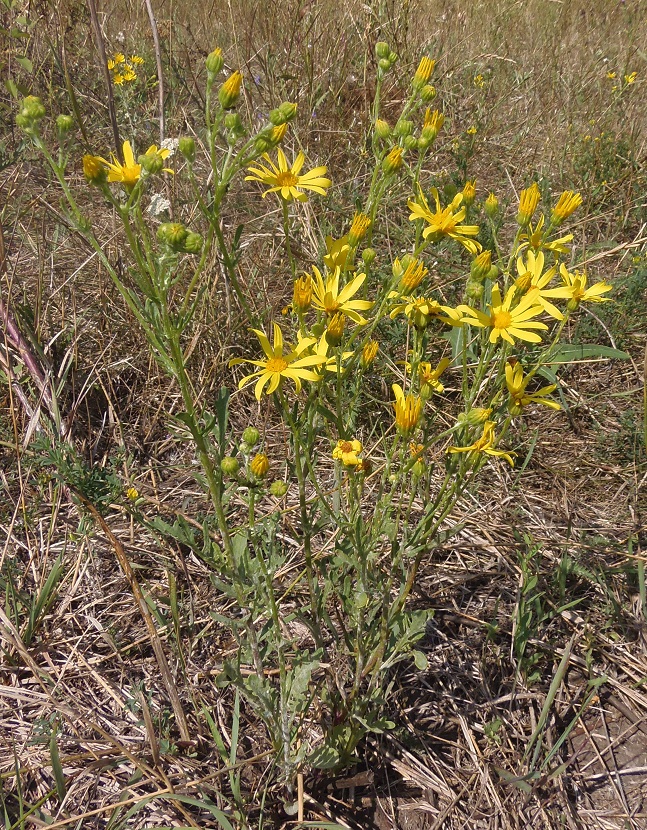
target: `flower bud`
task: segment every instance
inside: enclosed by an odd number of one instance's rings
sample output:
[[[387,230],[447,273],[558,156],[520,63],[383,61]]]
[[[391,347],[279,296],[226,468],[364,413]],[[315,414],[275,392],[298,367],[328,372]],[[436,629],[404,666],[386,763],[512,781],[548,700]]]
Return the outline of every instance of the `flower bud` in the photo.
[[[483,285],[479,282],[469,279],[466,285],[466,296],[468,300],[473,301],[479,301],[483,298],[484,289]]]
[[[388,155],[382,160],[382,168],[385,173],[390,174],[396,173],[402,166],[403,162],[402,158],[403,152],[402,148],[397,146],[392,148]]]
[[[157,238],[161,243],[165,244],[174,249],[182,248],[188,235],[188,231],[181,223],[162,223],[157,230]]]
[[[224,64],[224,60],[221,48],[216,48],[206,57],[206,68],[211,81],[212,81],[221,70]]]
[[[274,130],[281,128],[271,127],[271,128],[264,130],[258,134],[254,140],[254,150],[260,155],[275,146],[275,142],[273,136]]]
[[[127,499],[132,502],[136,502],[140,495],[137,489],[133,486],[129,486],[125,493]]]
[[[155,175],[160,173],[164,166],[164,160],[159,153],[155,153],[151,154],[143,154],[138,157],[137,161],[141,165],[142,171],[148,175]]]
[[[194,164],[196,151],[195,140],[190,136],[182,136],[178,142],[178,150],[182,155],[190,164]]]
[[[238,113],[230,112],[225,115],[224,121],[224,125],[226,129],[231,131],[238,132],[244,129],[242,123],[241,119]]]
[[[484,207],[486,215],[491,219],[495,218],[498,212],[499,207],[499,203],[497,198],[494,193],[490,193],[486,199]]]
[[[45,108],[39,97],[30,95],[24,98],[22,103],[21,114],[26,118],[32,121],[40,121],[46,114]]]
[[[387,59],[380,59],[378,62],[378,68],[383,72],[387,72],[390,70],[391,66],[391,62]]]
[[[407,136],[411,134],[413,130],[413,121],[405,119],[399,119],[394,128],[394,135],[399,137],[403,137]]]
[[[381,119],[377,119],[375,123],[375,132],[377,136],[380,140],[385,140],[389,138],[391,134],[391,129],[389,125],[385,120]]]
[[[437,110],[431,112],[428,108],[425,114],[424,123],[422,131],[422,137],[426,140],[430,142],[434,141],[443,125],[445,120],[444,115]]]
[[[412,476],[416,479],[421,478],[425,474],[426,470],[426,465],[425,460],[418,458],[411,469]]]
[[[470,207],[473,203],[475,199],[476,193],[475,184],[475,180],[471,181],[468,180],[465,184],[462,192],[463,196],[463,203],[466,207]]]
[[[435,87],[430,84],[426,84],[420,91],[420,96],[423,102],[429,102],[435,98],[437,93]]]
[[[234,457],[227,456],[222,459],[220,465],[221,470],[223,474],[227,476],[232,477],[236,476],[239,470],[240,465],[238,460]]]
[[[360,362],[363,369],[368,369],[372,364],[376,358],[379,347],[377,341],[373,340],[368,340],[365,344],[362,350],[361,358]]]
[[[485,408],[478,407],[471,409],[466,413],[459,413],[457,420],[459,424],[475,426],[485,423],[491,414],[492,410],[491,408]]]
[[[260,438],[260,434],[257,428],[252,426],[248,426],[242,433],[242,438],[246,445],[251,448],[255,446],[259,442]]]
[[[488,250],[480,253],[472,262],[470,268],[470,276],[473,281],[482,283],[483,281],[488,275],[492,264],[491,261],[492,252]]]
[[[294,283],[292,308],[297,312],[301,314],[308,310],[312,302],[313,288],[312,279],[311,275],[306,273],[301,277],[296,279]]]
[[[268,473],[270,465],[268,457],[264,453],[260,453],[255,455],[250,464],[250,469],[253,475],[258,478],[262,478]]]
[[[375,49],[376,57],[379,59],[388,59],[391,50],[387,43],[383,42],[377,42]]]
[[[188,232],[182,246],[184,252],[196,255],[201,254],[203,245],[203,238],[201,234],[193,232]]]
[[[376,257],[376,251],[372,248],[369,247],[364,249],[362,253],[362,259],[365,265],[368,267],[375,261]]]
[[[221,105],[223,109],[228,109],[234,107],[239,97],[242,83],[242,76],[241,72],[237,70],[223,83],[219,90],[218,96]]]
[[[270,139],[273,146],[279,145],[287,133],[288,127],[287,121],[286,123],[273,127],[270,134]]]
[[[418,145],[418,141],[416,137],[412,135],[407,135],[403,140],[403,145],[406,150],[412,150],[416,149]]]
[[[348,236],[348,242],[351,247],[355,248],[363,238],[369,229],[371,222],[369,217],[362,213],[355,213]]]
[[[326,340],[331,347],[339,346],[342,340],[345,327],[345,318],[344,314],[340,312],[336,312],[332,317],[326,329]]]
[[[280,480],[276,480],[270,485],[269,490],[271,495],[277,498],[283,498],[286,494],[290,486],[285,482]]]
[[[526,226],[530,221],[538,205],[541,195],[537,182],[533,182],[530,187],[521,191],[517,219],[517,223],[522,227]]]
[[[492,265],[487,274],[486,278],[492,282],[496,281],[499,275],[499,270],[496,265]]]
[[[572,191],[565,191],[560,195],[559,199],[552,212],[551,219],[551,224],[556,226],[569,217],[582,203],[582,197],[580,193],[575,193]]]
[[[89,154],[83,155],[83,172],[88,183],[95,185],[101,185],[107,181],[107,173],[106,169],[98,157]]]
[[[60,114],[57,118],[56,123],[59,134],[59,136],[63,137],[73,129],[74,125],[74,119],[72,116],[65,114]]]
[[[419,91],[427,84],[433,72],[435,65],[435,61],[426,56],[421,59],[417,69],[412,80],[412,86],[414,90]]]

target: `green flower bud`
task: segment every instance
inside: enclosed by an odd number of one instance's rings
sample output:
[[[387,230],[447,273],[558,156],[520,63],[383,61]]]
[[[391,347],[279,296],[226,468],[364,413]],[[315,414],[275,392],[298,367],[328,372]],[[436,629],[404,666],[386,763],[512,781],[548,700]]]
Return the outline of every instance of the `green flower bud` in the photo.
[[[389,138],[391,134],[391,129],[389,125],[385,120],[381,119],[377,119],[375,125],[375,132],[378,138],[382,140],[385,140]]]
[[[435,98],[437,93],[434,86],[430,84],[426,84],[420,91],[420,96],[423,102],[429,102]]]
[[[297,109],[297,104],[289,102],[283,102],[278,109],[282,114],[284,119],[283,123],[292,121],[296,115]]]
[[[282,498],[287,493],[288,489],[288,485],[285,481],[277,480],[270,485],[269,490],[270,494],[277,498]]]
[[[422,459],[418,459],[414,464],[411,470],[412,476],[416,479],[421,478],[424,474],[426,470],[426,464]]]
[[[404,139],[403,143],[406,150],[412,150],[417,148],[418,142],[415,136],[411,135],[407,135]]]
[[[60,136],[64,136],[72,130],[74,126],[74,119],[72,116],[65,114],[60,114],[57,118],[56,123],[58,131]]]
[[[160,173],[164,166],[164,159],[157,153],[153,154],[143,154],[138,157],[138,163],[142,166],[142,171],[149,175],[155,175]]]
[[[472,280],[476,282],[482,282],[487,277],[492,266],[491,260],[492,252],[488,250],[480,253],[472,262],[470,268],[470,275]]]
[[[251,448],[255,446],[259,442],[260,438],[260,434],[257,428],[252,426],[248,426],[242,433],[242,438],[246,445]]]
[[[203,242],[203,237],[198,233],[188,232],[183,244],[183,250],[187,253],[198,255],[202,252]]]
[[[224,124],[226,129],[237,132],[243,128],[242,122],[240,116],[236,112],[226,113],[224,120]]]
[[[486,214],[490,219],[494,219],[498,212],[499,207],[499,203],[497,198],[494,193],[490,193],[485,202],[484,208]]]
[[[30,95],[23,99],[21,111],[21,115],[33,121],[41,120],[46,114],[45,108],[39,97]]]
[[[413,121],[405,119],[399,119],[394,128],[394,134],[399,137],[403,137],[407,136],[411,134],[413,130]]]
[[[493,282],[496,281],[499,275],[499,270],[496,265],[492,265],[487,274],[487,279]]]
[[[272,148],[275,144],[273,136],[273,131],[274,127],[269,128],[264,130],[255,137],[254,142],[254,150],[260,155]]]
[[[188,235],[187,229],[181,223],[162,223],[157,230],[157,239],[161,242],[175,249],[182,248]]]
[[[368,267],[373,263],[376,257],[376,252],[373,248],[367,247],[362,253],[362,259],[365,265]]]
[[[492,408],[486,408],[476,407],[465,413],[459,413],[457,420],[459,424],[475,426],[485,423],[488,419],[492,412]]]
[[[224,64],[224,60],[221,48],[215,48],[208,56],[206,60],[206,65],[207,71],[212,80],[221,70]]]
[[[227,476],[232,477],[236,476],[239,470],[240,466],[239,461],[234,457],[227,456],[222,459],[220,465],[222,473]]]
[[[178,146],[179,151],[190,164],[194,164],[196,151],[195,140],[190,136],[184,136],[179,139]]]
[[[391,51],[387,43],[383,42],[377,42],[375,49],[376,55],[378,59],[388,59],[389,55]]]
[[[391,65],[393,65],[398,59],[398,55],[394,51],[390,51],[389,54],[388,59]]]
[[[384,72],[388,72],[391,68],[391,62],[387,59],[380,59],[378,62],[378,68]]]
[[[484,286],[479,282],[469,279],[466,285],[466,295],[469,300],[473,301],[477,301],[481,300],[484,292]]]

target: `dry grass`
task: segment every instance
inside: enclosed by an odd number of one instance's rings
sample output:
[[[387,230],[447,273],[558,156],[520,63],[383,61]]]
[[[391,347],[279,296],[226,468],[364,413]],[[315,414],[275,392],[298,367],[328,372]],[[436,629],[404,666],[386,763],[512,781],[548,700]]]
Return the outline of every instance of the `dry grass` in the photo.
[[[645,182],[647,5],[643,2],[385,2],[369,4],[215,2],[203,9],[156,4],[168,72],[169,134],[192,130],[200,100],[202,59],[216,41],[249,78],[247,107],[251,116],[286,98],[300,101],[297,141],[331,169],[342,205],[367,167],[361,155],[372,95],[370,67],[375,40],[388,39],[409,70],[427,47],[439,58],[438,90],[452,124],[433,173],[450,178],[467,125],[479,126],[466,173],[477,176],[480,194],[494,188],[504,202],[536,174],[549,185],[582,188],[588,213],[574,229],[594,273],[623,286],[614,311],[568,335],[626,348],[633,360],[580,362],[564,376],[568,411],[528,425],[528,449],[535,448],[523,477],[493,466],[478,491],[456,509],[465,529],[424,565],[412,601],[436,613],[423,644],[430,668],[394,673],[389,715],[398,729],[362,745],[358,766],[339,777],[315,772],[305,778],[305,818],[356,828],[636,828],[647,827],[647,720],[644,564],[646,459],[640,424],[645,340]],[[113,504],[102,528],[35,464],[35,454],[22,439],[33,424],[12,387],[2,385],[0,405],[0,805],[5,827],[218,827],[217,807],[239,826],[231,811],[232,777],[239,774],[248,826],[294,826],[282,807],[266,735],[243,704],[234,771],[226,763],[232,740],[233,694],[216,683],[223,662],[236,648],[210,612],[227,606],[212,584],[209,568],[183,545],[163,543]],[[190,473],[190,460],[169,435],[168,418],[179,406],[177,392],[159,372],[108,279],[58,215],[59,196],[11,128],[11,101],[5,92],[0,103],[2,157],[10,161],[0,174],[7,261],[1,292],[42,346],[48,366],[62,377],[62,406],[80,457],[96,470],[111,469],[140,490],[148,516],[200,518],[201,502]],[[97,151],[109,145],[109,132],[85,8],[69,3],[29,8],[33,85],[55,111],[66,104],[59,58],[64,37],[67,64]],[[277,314],[286,301],[275,215],[260,214],[241,186],[231,227],[244,220],[252,233],[240,267],[258,307]],[[212,334],[193,343],[193,369],[206,398],[229,380],[225,360],[245,334],[214,263],[203,322]],[[121,2],[100,8],[108,43],[151,56],[147,21],[142,5]],[[321,216],[310,212],[300,232],[303,262],[315,258]],[[606,73],[638,72],[636,86],[615,100]],[[529,757],[523,755],[538,724],[560,662],[563,676]],[[61,576],[37,619],[28,619],[60,556]],[[2,60],[23,83],[31,79],[8,58],[15,44],[2,33]],[[143,102],[147,115],[137,132],[155,131],[155,90]],[[113,239],[112,217],[90,208],[104,239]],[[525,602],[533,614],[522,655],[519,613]],[[268,419],[265,439],[280,452],[285,438]],[[209,730],[206,712],[216,721],[225,747],[224,757]],[[33,408],[39,396],[15,370]],[[185,736],[173,707],[174,693],[187,723]],[[109,245],[111,259],[121,255],[116,238]],[[257,410],[237,414],[240,428]],[[477,73],[487,80],[483,90],[472,84]],[[124,573],[120,550],[134,570]],[[147,600],[138,606],[135,582]]]

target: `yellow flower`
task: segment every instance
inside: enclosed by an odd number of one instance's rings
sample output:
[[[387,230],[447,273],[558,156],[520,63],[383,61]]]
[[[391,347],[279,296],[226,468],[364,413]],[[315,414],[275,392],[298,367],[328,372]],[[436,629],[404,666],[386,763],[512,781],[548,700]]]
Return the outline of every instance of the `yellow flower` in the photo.
[[[121,64],[125,62],[125,55],[121,53],[115,53],[112,59],[108,60],[107,64],[109,70],[115,70]]]
[[[336,241],[332,236],[326,236],[326,245],[327,253],[323,258],[324,265],[331,273],[337,268],[344,270],[346,264],[347,256],[350,250],[349,237],[345,235]]]
[[[543,387],[532,393],[527,393],[526,388],[531,378],[523,375],[523,368],[519,362],[512,363],[510,359],[506,364],[505,369],[506,385],[510,396],[509,407],[511,414],[519,415],[523,407],[533,403],[541,404],[555,410],[560,410],[561,406],[557,402],[545,399],[545,396],[550,395],[556,388],[555,384]]]
[[[402,167],[403,161],[402,157],[403,155],[403,148],[396,146],[391,149],[387,156],[383,159],[382,166],[385,173],[389,174],[397,172]]]
[[[479,88],[484,88],[485,84],[485,80],[482,74],[478,74],[474,77],[473,81],[474,85]]]
[[[113,83],[116,85],[123,85],[124,81],[124,77],[122,74],[118,73],[113,76]]]
[[[135,502],[139,497],[139,491],[133,486],[129,486],[126,491],[126,498],[130,501]]]
[[[374,340],[368,340],[365,344],[362,350],[361,361],[362,368],[367,369],[374,361],[377,355],[379,348],[378,342]]]
[[[472,255],[479,254],[482,245],[470,238],[479,234],[479,227],[475,225],[460,225],[466,215],[466,209],[462,204],[464,198],[462,192],[456,195],[450,205],[442,210],[437,189],[435,187],[430,190],[435,201],[436,211],[432,211],[420,188],[418,200],[409,200],[408,206],[412,212],[408,218],[412,221],[422,219],[428,223],[422,234],[425,239],[431,237],[431,241],[439,241],[443,236],[447,236],[460,242]]]
[[[360,289],[366,278],[366,274],[357,274],[340,292],[339,287],[340,270],[337,266],[332,274],[329,274],[325,282],[320,271],[313,266],[315,283],[313,289],[313,303],[314,307],[324,312],[330,317],[339,312],[346,315],[357,324],[362,325],[368,321],[357,312],[370,309],[373,305],[373,301],[351,299]]]
[[[442,305],[435,300],[423,297],[401,296],[393,292],[388,297],[393,298],[398,297],[401,301],[389,312],[392,320],[400,313],[404,313],[408,320],[410,325],[420,329],[424,328],[434,319],[451,326],[461,326],[465,320],[457,309]]]
[[[310,274],[305,274],[294,282],[293,297],[293,309],[299,313],[303,313],[311,306],[313,290],[312,278]]]
[[[121,182],[127,190],[131,190],[137,183],[141,176],[141,165],[135,161],[134,154],[130,143],[127,139],[123,144],[123,152],[124,162],[122,165],[117,158],[113,155],[113,161],[109,162],[101,157],[97,157],[105,166],[108,170],[108,182]],[[146,156],[158,156],[162,159],[166,159],[170,155],[170,150],[166,148],[157,149],[156,145],[151,145],[145,153]],[[165,172],[174,172],[165,168]]]
[[[134,55],[130,57],[130,63],[133,64],[137,65],[141,65],[145,62],[143,58],[139,56]]]
[[[427,274],[428,270],[421,261],[411,258],[407,265],[406,269],[403,270],[399,259],[396,258],[393,267],[394,274],[400,272],[399,290],[403,293],[409,294],[417,288]]]
[[[546,298],[571,298],[570,289],[564,286],[553,288],[546,288],[557,273],[557,266],[553,266],[544,273],[543,272],[545,258],[543,252],[539,251],[536,255],[529,249],[525,265],[521,256],[517,258],[517,270],[519,277],[515,284],[518,288],[520,284],[527,298],[543,308],[548,314],[558,320],[563,320],[563,315],[555,305]]]
[[[268,154],[264,153],[262,157],[268,164],[269,168],[256,161],[256,166],[251,166],[247,169],[252,175],[246,176],[245,181],[257,181],[270,186],[261,196],[265,197],[268,193],[277,192],[281,198],[288,202],[294,199],[301,201],[307,201],[307,195],[301,190],[310,190],[324,196],[327,188],[331,186],[332,182],[323,176],[328,169],[324,166],[317,167],[300,176],[305,160],[304,154],[300,151],[290,168],[283,150],[279,148],[277,152],[277,167],[272,161]]]
[[[476,180],[468,180],[465,184],[462,192],[463,198],[463,203],[466,207],[470,207],[473,203],[476,195],[476,190],[475,188]]]
[[[492,289],[492,297],[489,305],[490,315],[465,305],[458,306],[457,311],[462,312],[468,316],[464,318],[464,322],[480,327],[491,329],[489,341],[495,344],[500,337],[514,345],[514,338],[535,343],[541,342],[541,337],[532,330],[548,330],[548,325],[531,319],[543,313],[543,308],[533,296],[524,295],[515,307],[511,307],[518,289],[513,284],[508,290],[504,300],[502,300],[499,287],[496,283]]]
[[[356,247],[367,232],[371,224],[371,221],[369,217],[362,213],[356,213],[353,218],[352,224],[348,234],[348,242],[351,247]]]
[[[361,442],[355,439],[349,441],[340,439],[337,444],[332,453],[333,459],[341,461],[344,466],[353,467],[358,465],[361,460],[358,456],[362,451],[363,448]]]
[[[435,369],[432,370],[430,362],[420,362],[419,367],[420,390],[422,398],[429,398],[434,391],[438,393],[444,392],[444,387],[439,380],[439,378],[451,363],[451,359],[443,358]]]
[[[466,131],[468,135],[474,135],[478,132],[478,128],[476,126],[472,125]]]
[[[273,144],[277,144],[281,143],[287,132],[288,128],[288,123],[286,122],[282,124],[273,127],[271,135],[271,140]]]
[[[557,225],[569,217],[582,203],[582,197],[580,193],[575,193],[572,191],[564,191],[560,196],[558,201],[553,210],[551,218],[551,224]]]
[[[419,422],[422,411],[422,399],[410,393],[405,396],[401,387],[397,383],[391,386],[396,398],[394,405],[395,411],[395,420],[398,431],[404,438],[408,438],[415,429]]]
[[[614,71],[608,71],[606,77],[609,79],[615,79],[616,77],[616,72]]]
[[[283,346],[283,337],[280,327],[274,322],[273,327],[273,345],[271,345],[265,333],[256,329],[252,329],[257,336],[266,357],[266,360],[251,360],[236,358],[230,360],[229,366],[247,363],[258,366],[258,370],[240,380],[238,386],[239,390],[256,378],[255,395],[260,402],[264,387],[268,385],[266,394],[270,395],[278,388],[284,378],[288,378],[294,381],[297,393],[301,391],[301,380],[307,380],[313,382],[319,381],[319,376],[308,367],[319,366],[327,359],[320,355],[312,355],[301,357],[302,353],[316,342],[315,338],[302,338],[294,348],[290,349],[284,355]]]
[[[483,428],[483,432],[482,436],[469,446],[463,447],[449,447],[448,453],[463,453],[463,452],[488,455],[502,457],[512,466],[514,466],[514,462],[511,454],[504,451],[495,449],[496,439],[494,433],[495,422],[491,421],[485,421]]]
[[[84,175],[87,181],[92,184],[97,184],[104,183],[106,179],[106,172],[104,167],[100,158],[90,154],[85,154],[82,162]]]
[[[235,105],[239,96],[243,78],[241,71],[237,70],[222,83],[218,93],[219,100],[223,109],[229,109]]]
[[[634,84],[637,78],[637,72],[632,72],[632,73],[624,75],[624,80],[627,85],[630,85]]]
[[[487,215],[492,219],[495,217],[498,211],[499,205],[498,199],[495,194],[491,192],[488,196],[485,202],[484,208]]]
[[[415,90],[421,89],[429,80],[435,67],[435,60],[425,56],[420,61],[417,69],[412,80],[412,85]]]
[[[255,477],[262,478],[266,476],[269,470],[270,464],[269,460],[266,454],[258,452],[250,462],[250,470]]]
[[[560,271],[564,284],[569,290],[569,294],[570,300],[567,306],[569,310],[575,310],[581,302],[586,302],[599,303],[611,301],[611,298],[603,297],[601,295],[612,290],[612,286],[603,281],[593,284],[587,290],[587,276],[586,272],[581,273],[577,271],[570,273],[566,268],[564,264],[561,264]]]
[[[517,223],[521,226],[525,226],[530,222],[539,203],[541,193],[536,182],[534,181],[530,187],[521,191],[519,205],[519,209],[517,219]]]
[[[532,248],[534,251],[549,250],[556,254],[566,254],[570,250],[567,244],[573,240],[573,234],[568,234],[553,240],[549,239],[547,234],[544,233],[544,227],[545,219],[542,213],[534,229],[532,224],[528,222],[527,232],[519,234],[519,245],[517,249],[517,253],[528,247]]]

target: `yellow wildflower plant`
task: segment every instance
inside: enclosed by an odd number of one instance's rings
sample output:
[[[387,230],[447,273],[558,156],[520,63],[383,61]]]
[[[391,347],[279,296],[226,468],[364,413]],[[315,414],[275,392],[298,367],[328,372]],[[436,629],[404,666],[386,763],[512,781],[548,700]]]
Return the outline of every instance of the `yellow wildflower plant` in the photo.
[[[561,263],[560,268],[560,272],[564,285],[569,291],[569,297],[568,310],[575,310],[581,302],[601,303],[611,301],[611,298],[601,296],[614,288],[609,284],[603,281],[593,284],[587,288],[587,284],[588,278],[586,272],[569,272],[565,265]]]
[[[451,359],[447,358],[442,358],[434,370],[430,362],[421,362],[418,367],[420,386],[420,394],[423,399],[430,398],[433,392],[441,394],[445,391],[445,388],[439,379],[451,363]]]
[[[547,298],[560,298],[565,299],[570,297],[570,289],[565,286],[561,286],[553,288],[546,288],[557,274],[557,265],[544,272],[545,257],[542,251],[535,253],[529,249],[525,263],[520,255],[516,263],[517,271],[519,276],[515,284],[522,289],[526,296],[544,309],[549,315],[558,320],[563,320],[563,313]]]
[[[360,325],[366,324],[367,320],[357,312],[369,310],[374,305],[372,301],[351,299],[360,289],[366,278],[366,274],[361,273],[354,276],[349,283],[340,290],[339,285],[341,271],[338,266],[325,280],[318,268],[313,266],[314,275],[313,296],[313,306],[330,317],[339,312],[345,315],[354,322]]]
[[[262,193],[263,198],[269,193],[276,193],[287,202],[294,200],[305,202],[308,198],[307,194],[301,191],[308,190],[324,196],[332,183],[330,179],[324,177],[328,167],[322,166],[316,167],[301,176],[301,171],[305,162],[305,155],[300,151],[290,167],[283,151],[280,147],[277,151],[277,165],[273,162],[268,154],[264,153],[262,157],[268,166],[264,166],[258,162],[248,168],[249,175],[245,177],[245,181],[257,181],[270,187]]]
[[[249,383],[256,379],[254,394],[259,402],[265,386],[268,396],[278,389],[283,379],[291,379],[294,383],[298,394],[301,390],[303,379],[314,383],[321,378],[310,368],[320,366],[327,359],[319,354],[302,356],[317,340],[313,338],[302,338],[294,348],[287,347],[288,351],[284,352],[283,334],[278,324],[273,323],[273,345],[271,345],[265,333],[256,329],[252,329],[258,338],[266,358],[265,360],[254,360],[235,358],[229,361],[229,367],[245,363],[259,367],[257,371],[244,377],[239,381],[238,388],[241,389]]]
[[[481,245],[471,237],[477,236],[479,232],[479,227],[475,225],[461,225],[466,215],[466,208],[463,204],[464,198],[463,193],[458,193],[446,208],[441,208],[438,191],[435,187],[430,190],[435,203],[436,211],[431,209],[421,189],[416,200],[410,200],[407,205],[411,211],[409,218],[413,222],[421,218],[427,223],[427,227],[423,230],[423,237],[433,242],[438,241],[444,236],[454,239],[459,242],[471,253],[476,256],[481,250]]]
[[[545,386],[532,393],[527,393],[527,385],[531,379],[531,375],[524,375],[522,365],[518,362],[511,359],[506,363],[505,370],[506,385],[510,398],[508,407],[511,414],[516,415],[520,414],[523,408],[533,403],[541,404],[555,410],[561,410],[560,404],[547,398],[556,388],[555,384]]]
[[[397,430],[403,438],[408,438],[416,428],[420,420],[422,412],[423,402],[421,398],[411,393],[405,394],[401,386],[393,383],[392,387],[395,397],[394,410],[395,408],[395,421]]]
[[[131,144],[127,139],[123,144],[123,153],[124,163],[122,164],[113,154],[112,163],[101,157],[95,157],[108,169],[108,182],[121,182],[127,190],[132,190],[139,180],[141,176],[142,166],[135,159]],[[156,145],[151,145],[145,153],[146,156],[157,156],[161,159],[166,159],[170,154],[169,148],[162,148],[158,149]],[[164,167],[164,172],[174,173],[169,169]]]
[[[449,447],[448,452],[452,454],[459,453],[468,453],[477,455],[484,454],[496,457],[502,457],[512,466],[514,466],[514,461],[511,453],[501,450],[496,449],[496,438],[494,432],[495,422],[489,420],[484,423],[482,436],[469,446],[461,447]]]
[[[333,459],[338,460],[345,466],[350,467],[356,467],[360,462],[359,453],[362,452],[363,447],[360,441],[356,439],[348,440],[339,439],[332,453]]]
[[[511,344],[515,342],[514,338],[533,343],[541,343],[541,336],[536,333],[537,330],[547,331],[548,325],[533,319],[543,312],[543,308],[533,296],[526,294],[514,305],[517,292],[517,288],[514,284],[509,288],[503,300],[497,283],[492,289],[491,301],[489,305],[490,313],[488,314],[465,305],[458,306],[457,310],[465,315],[464,321],[471,325],[490,329],[489,342],[496,343],[500,337]]]

